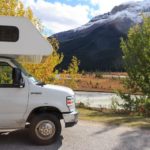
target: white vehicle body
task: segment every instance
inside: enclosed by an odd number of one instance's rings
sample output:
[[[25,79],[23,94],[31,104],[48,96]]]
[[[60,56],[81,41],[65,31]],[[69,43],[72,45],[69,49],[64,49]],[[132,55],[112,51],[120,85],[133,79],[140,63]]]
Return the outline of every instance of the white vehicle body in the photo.
[[[26,124],[28,118],[31,112],[36,109],[42,107],[49,107],[58,109],[62,115],[65,120],[63,120],[67,123],[71,122],[73,120],[67,120],[70,116],[69,111],[74,112],[75,110],[75,106],[72,106],[72,108],[70,111],[66,104],[66,96],[70,96],[75,98],[74,92],[69,88],[55,85],[37,85],[37,83],[33,77],[26,76],[22,71],[22,75],[24,82],[25,86],[23,87],[0,87],[0,129],[17,129],[24,128]],[[1,57],[0,62],[5,62],[7,63],[14,68],[18,67],[13,63],[13,59],[9,58],[5,58]],[[65,117],[67,117],[67,113],[69,114],[68,118]]]
[[[74,92],[69,88],[60,86],[52,85],[48,85],[42,84],[33,77],[28,75],[18,64],[14,59],[17,56],[34,56],[32,55],[43,56],[48,55],[52,52],[52,48],[50,44],[42,37],[34,27],[28,20],[24,18],[12,17],[0,17],[0,35],[1,33],[1,26],[14,26],[18,28],[19,32],[19,37],[17,41],[0,41],[0,67],[8,66],[13,69],[12,70],[16,72],[20,70],[21,73],[19,81],[20,82],[16,81],[11,84],[0,84],[0,129],[3,133],[3,131],[8,131],[12,130],[25,128],[28,123],[29,125],[34,117],[44,113],[48,114],[52,114],[58,117],[58,119],[64,119],[67,128],[68,127],[72,126],[77,123],[77,118],[78,114],[76,111],[74,102],[75,98]],[[14,73],[10,76],[15,76],[14,78],[16,79],[17,74]],[[51,125],[47,124],[43,124],[44,126]],[[67,100],[70,102],[67,105]],[[2,69],[0,68],[0,75]]]

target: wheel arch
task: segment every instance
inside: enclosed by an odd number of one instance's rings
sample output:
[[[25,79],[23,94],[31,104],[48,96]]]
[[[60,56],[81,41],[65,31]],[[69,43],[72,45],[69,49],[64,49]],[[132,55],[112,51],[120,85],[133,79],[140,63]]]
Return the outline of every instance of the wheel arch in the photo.
[[[43,107],[38,107],[33,109],[30,113],[26,121],[26,122],[30,122],[34,116],[36,116],[40,114],[47,113],[48,114],[49,113],[55,115],[60,119],[64,118],[63,117],[61,112],[58,108],[51,106],[41,106]]]

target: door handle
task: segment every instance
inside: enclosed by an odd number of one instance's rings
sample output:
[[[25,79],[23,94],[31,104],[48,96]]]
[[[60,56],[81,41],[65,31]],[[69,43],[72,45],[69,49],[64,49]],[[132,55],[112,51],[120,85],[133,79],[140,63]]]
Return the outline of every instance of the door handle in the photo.
[[[31,95],[34,95],[32,94],[37,95],[41,95],[43,93],[41,92],[31,92]]]

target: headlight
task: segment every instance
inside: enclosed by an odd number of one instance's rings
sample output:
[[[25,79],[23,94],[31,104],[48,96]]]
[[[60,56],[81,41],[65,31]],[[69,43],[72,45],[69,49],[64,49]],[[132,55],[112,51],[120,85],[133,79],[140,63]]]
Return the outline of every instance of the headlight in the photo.
[[[66,104],[70,110],[70,111],[74,109],[75,109],[75,97],[73,96],[67,96],[66,99]]]

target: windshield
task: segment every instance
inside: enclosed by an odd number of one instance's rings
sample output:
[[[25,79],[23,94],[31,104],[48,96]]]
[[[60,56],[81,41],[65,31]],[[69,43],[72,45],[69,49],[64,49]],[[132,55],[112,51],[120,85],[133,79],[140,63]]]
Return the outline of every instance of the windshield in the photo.
[[[14,59],[10,60],[19,68],[21,69],[21,70],[24,74],[26,76],[30,79],[31,82],[38,85],[42,84],[44,83],[42,83],[30,74],[21,64]]]

